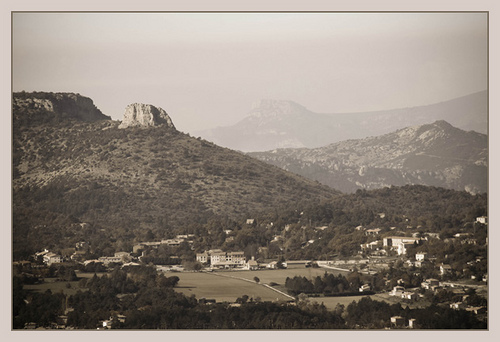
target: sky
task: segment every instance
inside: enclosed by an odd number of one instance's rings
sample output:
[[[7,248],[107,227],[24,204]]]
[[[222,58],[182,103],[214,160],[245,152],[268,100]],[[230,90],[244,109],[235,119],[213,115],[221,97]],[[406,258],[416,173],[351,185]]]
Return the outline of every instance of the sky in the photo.
[[[114,119],[121,121],[126,105],[136,102],[151,104],[162,108],[168,113],[179,130],[189,133],[199,130],[234,124],[245,117],[252,108],[252,103],[261,99],[292,100],[317,113],[349,113],[411,107],[440,102],[488,89],[487,43],[487,13],[207,13],[13,13],[12,34],[12,71],[13,91],[35,91],[74,92],[91,98],[100,110]]]

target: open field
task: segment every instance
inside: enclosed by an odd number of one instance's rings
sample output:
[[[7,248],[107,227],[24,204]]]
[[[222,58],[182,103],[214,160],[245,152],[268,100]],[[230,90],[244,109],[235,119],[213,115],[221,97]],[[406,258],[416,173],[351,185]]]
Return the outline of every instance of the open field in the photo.
[[[87,289],[79,287],[79,280],[75,281],[59,281],[55,278],[44,278],[44,282],[40,284],[28,285],[24,285],[22,289],[39,292],[44,292],[49,290],[53,293],[57,293],[62,292],[67,295],[71,295],[75,294],[78,290],[83,291]],[[85,273],[76,271],[77,278],[92,278],[95,274],[99,277],[107,273],[104,272],[96,273]],[[67,286],[68,282],[70,285],[69,289]]]
[[[79,287],[79,281],[58,281],[54,278],[45,278],[44,282],[40,284],[28,285],[24,285],[22,289],[29,290],[39,292],[44,292],[49,290],[53,293],[58,293],[62,292],[67,295],[71,295],[75,294],[78,290],[85,291],[86,289]],[[70,284],[68,288],[66,284]]]
[[[256,283],[252,280],[250,281],[229,277],[233,276],[239,277],[241,272],[231,272],[211,273],[200,272],[196,273],[174,273],[181,279],[175,289],[175,290],[188,296],[195,295],[197,299],[203,298],[214,299],[218,302],[228,301],[229,302],[235,302],[237,298],[246,295],[254,299],[260,297],[262,301],[284,301],[289,300],[289,298],[262,285]]]
[[[263,284],[278,283],[273,288],[286,293],[284,285],[287,277],[302,276],[309,278],[321,276],[326,272],[335,274],[348,272],[331,271],[319,268],[305,268],[303,264],[292,264],[286,269],[247,271],[238,270],[228,271],[206,272],[183,272],[175,273],[180,279],[178,286],[174,289],[189,296],[194,294],[197,299],[204,298],[214,299],[218,302],[225,301],[233,302],[244,294],[254,298],[259,297],[264,301],[290,300],[291,298],[261,285]],[[332,298],[317,298],[323,301],[328,308],[334,308],[337,302],[343,302],[347,300],[345,296],[335,300]],[[256,284],[254,280],[254,276],[260,279],[260,283]],[[352,301],[354,297],[346,297],[351,298],[348,303]]]

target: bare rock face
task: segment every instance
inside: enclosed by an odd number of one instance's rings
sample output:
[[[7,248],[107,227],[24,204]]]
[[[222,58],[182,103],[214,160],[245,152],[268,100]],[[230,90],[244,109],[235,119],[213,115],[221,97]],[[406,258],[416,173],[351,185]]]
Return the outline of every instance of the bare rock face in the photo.
[[[161,108],[156,107],[148,104],[135,103],[129,105],[126,107],[122,123],[117,128],[138,127],[144,127],[165,126],[170,127],[176,129],[171,119],[167,113]]]
[[[13,94],[13,117],[15,126],[31,126],[50,123],[53,124],[71,120],[86,122],[92,122],[104,120],[112,120],[109,116],[104,115],[94,104],[90,98],[74,93],[30,92],[18,92]]]

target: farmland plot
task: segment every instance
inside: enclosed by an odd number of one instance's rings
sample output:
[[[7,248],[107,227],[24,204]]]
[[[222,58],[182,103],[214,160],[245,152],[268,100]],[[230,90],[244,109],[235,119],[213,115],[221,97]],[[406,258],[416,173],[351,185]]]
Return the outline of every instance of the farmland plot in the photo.
[[[244,272],[221,272],[220,274],[214,273],[196,272],[198,273],[175,273],[180,279],[178,285],[173,289],[188,296],[195,295],[197,299],[203,298],[214,299],[218,302],[228,301],[229,302],[235,302],[237,298],[246,295],[254,299],[258,297],[263,301],[282,301],[289,300],[289,298],[264,286],[253,281],[247,281],[239,278],[241,275]],[[238,278],[229,277],[234,276]]]
[[[224,271],[209,273],[202,272],[192,273],[179,272],[174,274],[181,279],[175,290],[183,293],[188,296],[194,294],[197,299],[204,298],[216,299],[217,302],[224,301],[233,302],[239,297],[246,295],[253,298],[260,297],[262,301],[290,300],[291,298],[262,285],[276,283],[273,288],[279,291],[286,293],[285,282],[287,277],[302,276],[310,279],[315,277],[324,275],[325,271],[331,273],[337,274],[342,272],[335,271],[318,268],[306,268],[302,265],[290,265],[288,269],[265,270],[251,271]],[[255,283],[254,278],[259,278],[259,284]]]

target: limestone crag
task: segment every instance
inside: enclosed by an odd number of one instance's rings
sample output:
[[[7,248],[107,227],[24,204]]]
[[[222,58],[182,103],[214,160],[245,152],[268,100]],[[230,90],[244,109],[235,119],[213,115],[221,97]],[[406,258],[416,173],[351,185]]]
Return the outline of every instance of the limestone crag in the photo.
[[[142,127],[165,126],[170,127],[176,129],[170,117],[163,109],[149,104],[134,103],[127,106],[125,110],[124,116],[122,121],[118,128],[136,127]]]
[[[68,93],[36,92],[18,92],[13,94],[13,116],[15,125],[28,126],[36,125],[44,123],[52,123],[63,122],[67,120],[74,120],[87,122],[91,122],[103,120],[110,120],[111,118],[105,115],[96,107],[91,99],[80,94]]]

